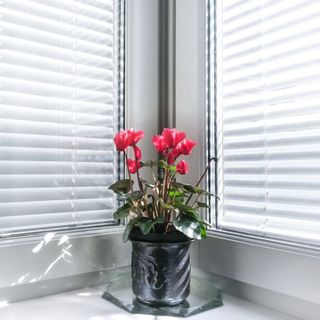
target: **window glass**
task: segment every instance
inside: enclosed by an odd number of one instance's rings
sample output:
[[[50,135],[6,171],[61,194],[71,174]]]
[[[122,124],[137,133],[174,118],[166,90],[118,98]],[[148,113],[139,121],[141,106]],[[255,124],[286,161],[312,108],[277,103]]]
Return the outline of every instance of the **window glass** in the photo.
[[[320,2],[295,0],[290,1],[268,0],[257,1],[249,0],[217,0],[209,3],[209,39],[209,90],[211,127],[211,153],[219,158],[217,172],[217,192],[221,199],[217,203],[217,228],[302,242],[320,243],[320,185],[319,181],[320,169],[320,99],[319,91],[320,83]]]
[[[66,228],[102,224],[113,222],[112,216],[115,200],[112,194],[107,188],[115,179],[119,172],[118,160],[112,142],[114,131],[119,129],[122,119],[123,88],[122,84],[123,66],[122,52],[123,32],[123,5],[121,1],[105,0],[3,0],[0,4],[0,146],[0,235],[53,228]]]

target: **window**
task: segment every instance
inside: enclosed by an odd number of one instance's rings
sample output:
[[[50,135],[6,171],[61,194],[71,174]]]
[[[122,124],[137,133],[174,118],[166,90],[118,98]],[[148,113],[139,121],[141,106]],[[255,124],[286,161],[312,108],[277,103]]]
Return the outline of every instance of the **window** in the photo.
[[[112,140],[114,130],[118,130],[122,122],[123,82],[123,19],[122,1],[104,0],[3,0],[0,4],[0,100],[0,145],[1,149],[0,170],[0,232],[2,236],[9,234],[54,228],[66,228],[113,223],[112,216],[115,200],[107,188],[119,173],[118,159],[113,147]]]
[[[209,53],[211,61],[209,77],[211,81],[210,91],[212,108],[210,129],[216,124],[215,131],[211,135],[211,155],[217,155],[219,162],[217,170],[217,190],[221,200],[217,202],[217,228],[236,231],[279,239],[318,244],[320,240],[320,185],[319,181],[320,167],[320,102],[319,98],[320,72],[320,43],[319,39],[320,25],[320,1],[281,1],[277,0],[249,1],[228,0],[230,1],[216,1],[216,8],[211,4],[209,25],[211,49]]]

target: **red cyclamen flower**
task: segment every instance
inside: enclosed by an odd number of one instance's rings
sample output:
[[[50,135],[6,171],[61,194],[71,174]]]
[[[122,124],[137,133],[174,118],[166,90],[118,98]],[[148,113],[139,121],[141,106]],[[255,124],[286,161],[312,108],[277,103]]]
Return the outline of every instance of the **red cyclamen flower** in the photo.
[[[168,154],[167,161],[169,165],[173,165],[176,160],[181,153],[181,152],[176,149],[174,149]]]
[[[140,148],[136,146],[133,147],[135,158],[137,160],[141,160],[142,156],[142,153]]]
[[[127,132],[123,130],[121,130],[114,138],[115,146],[116,144],[116,149],[119,151],[123,151],[126,149],[127,149],[131,142],[131,140]]]
[[[130,146],[135,146],[139,140],[143,137],[144,133],[142,130],[136,132],[132,129],[130,129],[126,131],[122,130],[114,137],[114,141],[116,146],[117,151],[124,151]]]
[[[172,129],[166,128],[162,131],[162,135],[157,135],[153,137],[152,142],[154,145],[157,151],[165,155],[167,155],[168,150],[170,149],[174,149],[186,136],[185,132],[181,132],[176,129]]]
[[[141,167],[140,161],[136,161],[131,159],[127,159],[127,163],[128,169],[131,174],[135,174]]]
[[[166,151],[167,147],[164,140],[164,137],[160,135],[157,135],[152,138],[152,142],[156,149],[159,153],[164,153]]]
[[[181,131],[181,132],[174,128],[174,129],[165,128],[162,133],[162,134],[164,141],[165,144],[168,149],[173,148],[175,148],[186,136],[185,132]]]
[[[186,161],[182,160],[177,164],[176,169],[177,173],[182,174],[180,175],[184,175],[188,173],[189,169],[188,163]]]
[[[179,143],[176,148],[176,151],[181,154],[186,155],[190,155],[191,153],[191,151],[196,144],[196,142],[189,139],[185,139]]]
[[[140,130],[136,132],[132,129],[129,129],[128,131],[127,129],[127,133],[129,137],[130,143],[129,145],[133,146],[136,145],[139,140],[144,136],[144,132],[141,130]]]
[[[196,145],[196,142],[189,139],[185,139],[179,143],[176,148],[173,149],[168,155],[168,160],[167,158],[168,164],[172,165],[180,155],[190,155],[191,153],[192,148]]]

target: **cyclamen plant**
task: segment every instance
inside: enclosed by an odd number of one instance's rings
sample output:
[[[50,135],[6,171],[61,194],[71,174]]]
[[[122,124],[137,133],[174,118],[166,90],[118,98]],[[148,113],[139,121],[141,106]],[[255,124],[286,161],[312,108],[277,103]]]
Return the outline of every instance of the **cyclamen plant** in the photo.
[[[194,140],[187,139],[185,132],[172,129],[165,128],[161,135],[157,135],[152,138],[152,143],[160,155],[160,160],[142,162],[142,151],[136,144],[144,137],[144,132],[131,129],[119,132],[114,138],[116,148],[119,152],[123,152],[128,173],[128,179],[119,180],[109,187],[117,196],[122,205],[114,214],[114,218],[118,220],[129,218],[128,222],[123,235],[123,240],[127,241],[131,231],[134,227],[138,227],[144,235],[151,232],[160,233],[167,233],[177,230],[191,238],[200,239],[206,237],[206,227],[210,225],[202,219],[199,212],[200,208],[209,208],[205,202],[201,202],[200,198],[211,194],[199,187],[208,167],[196,185],[185,184],[177,181],[177,176],[187,174],[189,170],[188,163],[182,159],[178,161],[179,157],[189,155],[196,144]],[[150,168],[153,179],[150,183],[141,177],[140,170],[145,167]],[[133,189],[134,182],[131,175],[136,175],[136,180],[138,184],[138,190]],[[130,150],[133,157],[129,157]]]

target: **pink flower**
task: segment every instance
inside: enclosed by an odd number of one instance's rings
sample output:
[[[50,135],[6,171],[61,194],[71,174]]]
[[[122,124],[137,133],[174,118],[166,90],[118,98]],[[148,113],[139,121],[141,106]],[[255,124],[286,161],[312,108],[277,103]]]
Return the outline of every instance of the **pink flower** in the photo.
[[[157,135],[153,137],[152,142],[158,152],[165,154],[167,153],[168,149],[172,149],[176,147],[186,136],[185,132],[180,132],[176,129],[173,129],[165,128],[162,133],[161,135]]]
[[[127,149],[131,142],[130,138],[127,132],[122,130],[114,137],[115,146],[116,144],[116,149],[119,151],[123,151],[126,149]]]
[[[136,132],[132,129],[130,129],[127,131],[128,137],[129,135],[129,140],[130,144],[129,145],[133,146],[137,144],[140,139],[144,136],[144,132],[141,130],[140,130]]]
[[[152,142],[158,152],[163,154],[167,160],[168,164],[173,165],[178,157],[181,155],[189,155],[192,149],[196,144],[196,142],[186,138],[185,132],[174,129],[165,128],[161,135],[157,135],[153,137]]]
[[[161,135],[157,135],[152,138],[152,142],[156,149],[159,153],[164,153],[166,151],[167,147],[166,143],[165,145],[164,137]]]
[[[189,169],[188,163],[186,161],[182,160],[177,164],[176,169],[177,173],[182,174],[180,175],[184,175],[188,173]]]
[[[137,160],[141,160],[142,156],[142,153],[140,148],[136,146],[133,147],[135,158]]]
[[[173,165],[176,160],[181,153],[177,149],[173,149],[168,155],[167,160],[168,164]]]
[[[131,174],[135,174],[141,167],[140,161],[136,161],[129,158],[128,157],[127,162],[128,169]]]
[[[176,152],[177,152],[184,155],[190,155],[191,153],[191,151],[196,144],[196,142],[189,139],[185,139],[179,143],[176,148]]]
[[[164,143],[168,149],[171,149],[176,147],[186,136],[185,132],[180,132],[176,129],[175,128],[173,129],[165,128],[162,133],[163,139],[164,139]]]
[[[143,137],[144,133],[142,130],[136,132],[132,129],[130,129],[126,131],[122,130],[114,137],[114,141],[116,146],[117,151],[124,151],[130,146],[135,146],[139,140]]]

